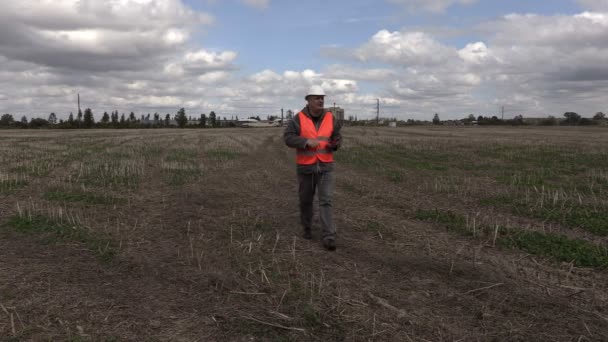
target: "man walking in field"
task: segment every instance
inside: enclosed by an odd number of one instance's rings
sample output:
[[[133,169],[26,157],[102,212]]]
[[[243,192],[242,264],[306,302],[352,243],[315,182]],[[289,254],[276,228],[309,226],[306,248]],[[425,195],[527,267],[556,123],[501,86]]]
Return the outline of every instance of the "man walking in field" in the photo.
[[[338,150],[341,143],[340,124],[331,112],[324,110],[324,90],[319,86],[312,86],[305,97],[307,104],[288,124],[284,132],[284,140],[286,145],[296,149],[297,174],[299,185],[300,218],[304,231],[302,236],[306,239],[312,239],[311,227],[313,215],[313,202],[315,193],[318,188],[319,211],[322,228],[322,236],[323,246],[328,250],[332,251],[336,249],[336,232],[332,216],[332,197],[335,184],[334,175],[334,162],[333,153]]]

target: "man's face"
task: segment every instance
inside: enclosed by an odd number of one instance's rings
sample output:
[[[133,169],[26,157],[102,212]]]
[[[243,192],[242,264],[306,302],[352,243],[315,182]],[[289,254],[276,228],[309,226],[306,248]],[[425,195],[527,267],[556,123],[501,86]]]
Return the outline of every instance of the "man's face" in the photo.
[[[322,95],[310,95],[307,100],[309,108],[310,108],[311,114],[315,115],[315,116],[320,114],[320,112],[324,107],[324,96]]]

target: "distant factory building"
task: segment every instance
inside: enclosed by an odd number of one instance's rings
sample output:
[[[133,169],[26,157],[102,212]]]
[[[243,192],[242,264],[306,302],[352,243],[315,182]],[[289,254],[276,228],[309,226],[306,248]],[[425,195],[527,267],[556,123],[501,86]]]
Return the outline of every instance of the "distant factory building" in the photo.
[[[331,107],[327,109],[339,120],[342,121],[344,120],[344,109],[341,108],[337,106],[335,107]]]

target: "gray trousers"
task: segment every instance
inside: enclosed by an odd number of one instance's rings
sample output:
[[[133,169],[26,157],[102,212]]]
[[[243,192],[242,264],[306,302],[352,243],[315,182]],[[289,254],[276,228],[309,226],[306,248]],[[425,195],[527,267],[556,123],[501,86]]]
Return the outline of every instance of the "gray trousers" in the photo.
[[[304,228],[311,228],[313,216],[313,203],[316,190],[318,187],[319,212],[322,229],[322,235],[323,239],[335,239],[336,231],[333,221],[332,212],[332,198],[335,184],[333,171],[327,171],[325,172],[306,174],[302,174],[298,173],[300,212],[301,222]]]

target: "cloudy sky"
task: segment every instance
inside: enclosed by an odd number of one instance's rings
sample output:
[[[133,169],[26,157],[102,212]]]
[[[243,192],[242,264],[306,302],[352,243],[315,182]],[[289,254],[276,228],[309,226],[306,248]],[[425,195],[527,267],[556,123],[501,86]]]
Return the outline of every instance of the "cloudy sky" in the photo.
[[[281,108],[299,110],[305,104],[303,97],[311,84],[323,85],[327,93],[326,103],[343,107],[348,115],[364,118],[375,117],[376,98],[380,100],[381,116],[431,120],[436,111],[442,119],[462,118],[470,114],[497,115],[503,105],[506,118],[521,114],[527,117],[556,115],[572,110],[588,118],[599,111],[608,111],[608,0],[514,0],[506,1],[482,0],[133,0],[2,0],[0,6],[0,113],[46,118],[51,111],[63,119],[76,110],[76,94],[80,93],[83,108],[90,107],[98,120],[104,111],[173,114],[183,106],[192,117],[212,111],[227,117],[278,114]]]

